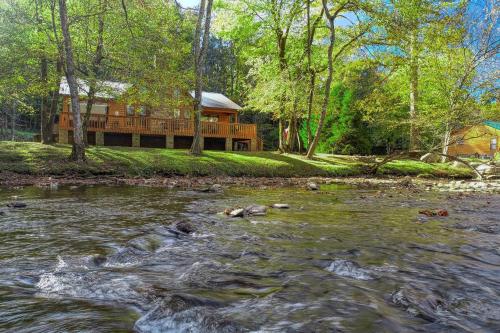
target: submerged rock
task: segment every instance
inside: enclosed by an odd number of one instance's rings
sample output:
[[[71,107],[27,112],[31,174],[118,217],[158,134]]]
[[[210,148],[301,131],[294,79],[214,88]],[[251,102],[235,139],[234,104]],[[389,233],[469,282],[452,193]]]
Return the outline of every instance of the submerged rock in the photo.
[[[369,280],[373,279],[368,270],[361,268],[357,263],[349,260],[340,259],[332,261],[331,265],[325,269],[328,271],[334,273],[339,276],[351,278],[358,280]]]
[[[320,189],[319,185],[315,184],[317,183],[312,182],[308,182],[307,185],[307,189],[313,191],[318,191]]]
[[[4,211],[0,211],[0,216],[6,215],[5,214],[5,212]]]
[[[392,303],[403,308],[406,311],[416,317],[432,322],[436,321],[438,319],[440,312],[446,311],[448,304],[440,295],[429,292],[427,293],[423,291],[410,288],[404,288],[394,292],[391,296]]]
[[[219,315],[214,310],[222,306],[219,302],[181,294],[175,294],[166,298],[135,323],[135,330],[142,333],[151,332],[207,332],[205,333],[217,332],[228,333],[245,331],[238,324]]]
[[[92,262],[93,262],[95,266],[102,266],[107,260],[106,256],[98,255],[93,257],[92,258]]]
[[[213,184],[206,188],[200,190],[201,192],[212,193],[216,193],[224,191],[222,185],[218,184]]]
[[[196,229],[190,222],[185,221],[181,221],[176,224],[176,229],[184,233],[189,234],[197,230]]]
[[[274,204],[270,207],[274,208],[281,209],[287,209],[291,207],[287,204],[279,203],[275,204]]]
[[[27,204],[23,202],[19,202],[15,201],[17,202],[12,202],[7,204],[7,207],[14,208],[23,208],[27,207]]]

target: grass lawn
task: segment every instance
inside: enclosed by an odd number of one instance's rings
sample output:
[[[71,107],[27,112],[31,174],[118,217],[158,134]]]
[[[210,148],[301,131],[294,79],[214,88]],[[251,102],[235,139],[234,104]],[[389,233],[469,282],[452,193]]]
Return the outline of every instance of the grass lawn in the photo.
[[[145,176],[161,175],[218,176],[222,175],[233,176],[266,177],[358,176],[366,174],[370,164],[361,157],[319,154],[312,162],[301,155],[287,154],[279,154],[272,152],[233,152],[205,151],[201,157],[192,156],[185,150],[133,148],[123,147],[90,147],[87,151],[88,162],[83,165],[67,161],[72,146],[58,144],[51,146],[28,142],[14,142],[2,141],[0,145],[0,170],[22,174],[41,175],[84,175]],[[473,176],[469,170],[453,168],[448,164],[429,164],[416,161],[405,160],[391,162],[379,169],[379,173],[386,175],[407,175],[429,177],[456,177],[465,178]]]

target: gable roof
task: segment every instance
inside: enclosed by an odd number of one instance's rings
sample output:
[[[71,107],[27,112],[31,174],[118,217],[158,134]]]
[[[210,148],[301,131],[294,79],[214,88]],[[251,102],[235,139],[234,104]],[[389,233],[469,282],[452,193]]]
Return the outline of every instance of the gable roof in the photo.
[[[232,101],[227,97],[223,94],[211,92],[207,92],[203,91],[202,94],[202,107],[217,108],[229,109],[236,110],[240,110],[243,108]],[[195,96],[194,91],[189,92],[194,99]]]
[[[490,121],[485,121],[484,124],[485,125],[493,128],[497,130],[500,130],[500,122]]]
[[[116,98],[123,94],[128,89],[132,86],[131,84],[119,82],[107,81],[97,81],[97,91],[95,96],[99,98],[112,99]],[[224,95],[219,93],[209,92],[203,91],[202,94],[202,107],[219,108],[225,109],[240,110],[243,108]],[[79,92],[79,96],[87,96],[89,87],[86,81],[82,79],[77,79],[77,81]],[[70,96],[70,92],[66,77],[61,78],[59,93],[62,95]],[[190,94],[194,99],[194,90]]]
[[[96,85],[97,85],[96,89],[97,91],[95,95],[96,97],[101,98],[112,99],[117,97],[124,93],[132,85],[125,83],[109,81],[97,81]],[[87,96],[89,89],[89,87],[86,81],[82,79],[77,79],[77,83],[79,92],[79,96]],[[66,77],[62,77],[61,79],[59,91],[60,95],[70,95],[70,91],[68,83]]]

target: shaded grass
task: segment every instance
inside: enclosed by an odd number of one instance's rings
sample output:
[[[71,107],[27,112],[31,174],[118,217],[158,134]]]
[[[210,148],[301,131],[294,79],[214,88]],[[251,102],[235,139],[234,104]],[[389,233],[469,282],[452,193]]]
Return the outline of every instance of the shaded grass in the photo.
[[[236,176],[265,177],[360,176],[368,173],[369,163],[361,157],[330,155],[319,155],[315,160],[307,160],[302,155],[286,154],[279,154],[272,152],[231,152],[205,151],[201,157],[193,157],[185,150],[132,148],[124,147],[90,147],[87,151],[88,163],[78,164],[67,160],[71,150],[69,145],[57,145],[49,146],[38,143],[16,142],[0,142],[0,170],[22,174],[39,175],[81,175],[149,176],[160,175],[164,176],[175,175],[200,176]],[[380,173],[386,175],[418,175],[442,177],[471,177],[469,170],[452,168],[449,164],[431,164],[406,160],[389,163],[380,169]]]

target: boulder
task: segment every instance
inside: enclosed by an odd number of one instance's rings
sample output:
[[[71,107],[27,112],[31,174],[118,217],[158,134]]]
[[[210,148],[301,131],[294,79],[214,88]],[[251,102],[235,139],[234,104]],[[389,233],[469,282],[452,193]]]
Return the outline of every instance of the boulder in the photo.
[[[307,185],[307,189],[312,191],[316,191],[320,189],[320,188],[316,183],[312,182],[308,182]]]
[[[17,202],[12,202],[7,204],[7,207],[14,208],[23,208],[27,207],[27,204],[23,202],[19,202],[15,201]]]
[[[236,209],[234,209],[230,211],[228,215],[230,215],[232,217],[243,217],[245,212],[245,210],[240,208]]]
[[[223,191],[223,187],[219,184],[213,184],[206,188],[200,190],[201,192],[214,193],[222,192]]]
[[[267,212],[267,207],[262,205],[251,205],[247,207],[246,207],[244,211],[245,215],[261,216],[266,214]]]
[[[181,221],[176,224],[176,229],[184,233],[189,234],[197,230],[195,228],[190,222],[185,221]]]
[[[272,208],[283,209],[287,209],[291,207],[287,204],[283,203],[276,203],[271,206]]]
[[[465,164],[459,161],[453,161],[451,165],[453,166],[451,167],[458,168],[467,168],[469,167]]]
[[[421,162],[422,161],[428,163],[436,163],[440,162],[441,158],[439,155],[432,153],[427,153],[420,157]]]
[[[495,172],[495,167],[491,165],[486,164],[482,164],[478,166],[477,165],[476,169],[479,173],[487,175],[494,174]]]

